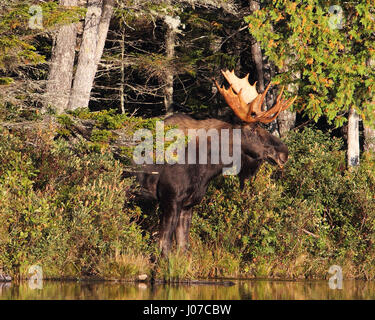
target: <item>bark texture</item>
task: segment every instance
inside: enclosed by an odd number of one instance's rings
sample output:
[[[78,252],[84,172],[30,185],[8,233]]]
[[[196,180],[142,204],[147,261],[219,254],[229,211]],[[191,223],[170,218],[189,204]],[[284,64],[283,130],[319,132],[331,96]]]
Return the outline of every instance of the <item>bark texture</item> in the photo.
[[[77,23],[64,25],[58,30],[54,43],[46,91],[46,106],[50,105],[54,107],[57,113],[61,113],[67,109],[70,95],[73,76],[73,71],[75,55],[75,49],[77,38]],[[77,0],[60,0],[60,5],[65,6],[78,6]]]
[[[348,123],[348,131],[347,146],[348,144],[347,151],[347,159],[348,167],[354,167],[359,165],[360,163],[359,157],[360,153],[359,132],[359,117],[357,113],[353,107],[352,107],[349,112]]]
[[[367,151],[371,151],[375,152],[375,129],[370,128],[365,126],[364,129],[365,141],[364,150]]]
[[[175,56],[176,36],[177,38],[178,28],[180,24],[180,18],[176,17],[166,16],[164,20],[167,25],[167,30],[165,38],[166,54],[167,59],[172,62]],[[165,78],[164,98],[164,102],[166,113],[173,113],[173,93],[174,75],[174,71],[172,66],[167,70],[169,70]]]
[[[372,128],[368,126],[364,123],[364,133],[365,139],[364,150],[367,151],[371,151],[375,152],[375,128]],[[370,68],[375,68],[375,60],[371,59],[370,58],[367,62],[367,66]],[[371,94],[370,98],[375,104],[375,98],[374,94]]]
[[[280,137],[284,137],[291,129],[295,127],[296,117],[296,112],[293,112],[288,109],[283,111],[279,114],[277,120]],[[288,91],[296,94],[298,91],[298,86],[294,84],[290,84],[286,87]],[[300,71],[292,73],[293,80],[300,79],[301,75]],[[286,62],[286,66],[280,71],[282,72],[287,72],[288,70],[288,62]]]
[[[251,46],[251,50],[252,56],[256,66],[257,76],[258,87],[261,93],[262,92],[263,92],[265,88],[264,82],[263,61],[263,57],[262,53],[261,48],[258,42],[254,40],[254,41],[252,45]],[[257,1],[250,0],[249,3],[251,12],[254,12],[260,9],[260,3]]]
[[[284,137],[293,127],[294,129],[296,118],[296,112],[293,112],[289,110],[283,110],[279,115],[277,119],[280,137]]]
[[[110,21],[113,11],[114,0],[89,0],[85,21],[84,29],[81,46],[78,59],[78,63],[71,94],[68,109],[73,110],[79,108],[87,108],[89,104],[90,96],[98,66],[101,57],[104,49],[105,42],[107,35]]]

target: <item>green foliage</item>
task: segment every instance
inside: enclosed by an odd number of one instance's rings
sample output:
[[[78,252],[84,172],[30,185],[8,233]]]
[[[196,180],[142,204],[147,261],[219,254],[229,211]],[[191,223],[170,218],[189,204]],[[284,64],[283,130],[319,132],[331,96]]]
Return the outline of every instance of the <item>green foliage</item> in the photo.
[[[129,264],[128,253],[131,252],[134,261],[138,261],[136,256],[147,256],[149,246],[147,233],[142,234],[140,228],[134,221],[140,213],[137,207],[124,206],[130,199],[127,192],[133,182],[129,180],[120,181],[122,168],[109,152],[95,153],[88,152],[79,145],[73,149],[63,140],[51,141],[46,134],[37,133],[21,139],[3,130],[1,134],[0,145],[1,154],[0,177],[1,208],[0,213],[0,264],[14,276],[26,276],[28,267],[36,263],[42,266],[46,277],[59,277],[78,278],[86,276],[130,277],[134,277],[139,272],[145,272],[146,268],[137,267],[130,272],[124,272],[121,266]],[[120,267],[108,273],[108,264],[115,264]]]
[[[96,142],[108,143],[111,140],[112,136],[112,132],[107,130],[93,130],[91,136],[91,141]]]
[[[209,189],[208,194],[202,204],[195,209],[192,231],[193,245],[193,255],[201,257],[200,253],[202,244],[208,247],[213,256],[218,252],[224,252],[230,256],[232,262],[238,260],[240,273],[255,277],[278,277],[283,278],[318,277],[325,275],[330,265],[336,263],[343,266],[346,277],[374,278],[375,274],[370,266],[374,258],[372,247],[375,234],[374,226],[375,220],[375,183],[374,158],[364,158],[361,168],[355,171],[345,171],[345,153],[341,151],[342,143],[341,139],[332,139],[319,131],[307,128],[301,132],[291,132],[286,141],[290,151],[290,158],[283,172],[269,165],[264,165],[254,181],[247,184],[244,190],[238,190],[238,180],[234,177],[220,178]],[[230,269],[224,268],[223,274],[228,274]],[[206,256],[204,265],[210,265]],[[366,272],[363,266],[367,266]]]
[[[0,85],[8,85],[14,83],[14,79],[7,77],[3,77],[1,78],[0,79]]]
[[[41,119],[40,118],[40,113],[39,109],[33,108],[23,108],[16,104],[9,102],[1,103],[0,101],[0,119],[3,121],[14,121],[14,122],[31,120],[29,121]],[[24,99],[21,96],[20,99]],[[0,98],[1,100],[1,96],[0,94]]]
[[[369,62],[375,59],[374,33],[375,23],[374,17],[375,9],[373,1],[352,2],[307,0],[297,2],[289,0],[283,0],[274,5],[270,3],[263,8],[245,19],[249,26],[250,33],[259,41],[267,56],[284,72],[275,79],[283,84],[295,83],[299,85],[299,93],[298,108],[304,110],[307,115],[317,121],[323,115],[337,126],[341,126],[346,120],[343,116],[352,105],[370,123],[374,122],[375,106],[372,102],[371,93],[375,88],[375,68],[367,66]],[[343,20],[336,15],[328,13],[330,5],[340,5],[342,9]],[[300,79],[291,80],[297,72],[301,75]]]
[[[70,128],[73,124],[73,120],[68,115],[64,114],[60,115],[58,115],[57,118],[58,123],[62,124],[63,125],[68,128]]]
[[[77,109],[77,110],[69,112],[69,114],[60,115],[57,117],[60,124],[64,124],[64,128],[59,130],[60,135],[65,137],[69,136],[74,117],[81,119],[90,120],[94,120],[94,128],[91,133],[90,143],[88,143],[89,149],[94,152],[102,152],[102,150],[107,148],[111,142],[116,140],[116,132],[112,130],[122,129],[122,134],[126,134],[130,139],[137,129],[147,129],[151,131],[153,135],[153,142],[156,140],[156,122],[162,120],[159,118],[155,118],[145,119],[137,117],[132,117],[126,114],[118,114],[115,109],[104,110],[96,112],[91,112],[87,109]],[[121,147],[121,155],[125,164],[130,164],[128,159],[132,159],[134,148],[134,146]],[[171,129],[175,128],[177,126],[164,126],[164,133]],[[174,141],[167,141],[164,145],[165,151]],[[152,143],[151,149],[156,150],[156,144]]]
[[[168,260],[160,259],[155,266],[148,259],[156,250],[151,236],[159,219],[136,206],[130,191],[133,181],[129,179],[121,180],[122,166],[106,148],[92,152],[93,145],[81,142],[72,147],[63,139],[51,140],[51,132],[34,132],[22,137],[2,130],[0,140],[0,262],[11,275],[25,276],[30,265],[37,264],[42,265],[46,277],[79,278],[91,276],[119,279],[133,279],[144,273],[169,281],[177,281],[195,278],[220,277],[233,277],[322,278],[331,264],[338,264],[344,268],[344,276],[371,279],[375,278],[372,266],[375,258],[372,248],[375,238],[375,163],[373,153],[364,154],[361,167],[350,171],[345,170],[345,155],[342,149],[342,141],[307,127],[301,132],[290,132],[286,141],[290,151],[290,158],[283,171],[267,164],[263,165],[258,175],[240,191],[237,177],[220,177],[211,185],[203,202],[194,209],[190,253],[173,253]],[[93,136],[99,146],[112,138],[107,129],[95,129]],[[60,120],[69,128],[72,118],[62,116]]]
[[[29,27],[29,22],[35,13],[30,10],[30,2],[18,0],[7,6],[3,6],[0,11],[0,70],[14,69],[21,65],[37,64],[45,62],[45,57],[38,53],[37,49],[33,44],[33,37],[42,30],[38,29],[33,30]],[[83,15],[85,10],[81,8],[67,8],[61,7],[54,1],[49,1],[38,4],[41,10],[42,16],[42,24],[41,28],[45,31],[62,24],[78,21]]]
[[[172,253],[166,258],[159,259],[159,263],[157,273],[160,278],[167,282],[178,282],[178,281],[191,279],[191,266],[192,262],[191,257],[189,257],[185,254],[178,250],[174,253]]]
[[[160,120],[159,118],[145,119],[142,118],[129,116],[128,114],[119,114],[115,109],[111,109],[94,112],[92,112],[88,109],[81,108],[73,111],[69,111],[68,115],[69,114],[80,119],[87,119],[95,121],[95,127],[102,130],[106,130],[127,129],[128,132],[133,132],[138,129],[147,129],[154,130],[156,126],[156,121]],[[64,117],[68,117],[66,114]]]

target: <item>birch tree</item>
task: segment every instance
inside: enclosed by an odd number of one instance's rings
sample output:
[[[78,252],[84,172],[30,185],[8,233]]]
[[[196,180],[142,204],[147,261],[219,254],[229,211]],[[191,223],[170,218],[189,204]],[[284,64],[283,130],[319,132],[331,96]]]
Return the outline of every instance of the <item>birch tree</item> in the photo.
[[[54,44],[52,54],[46,91],[47,104],[53,104],[57,113],[62,113],[68,106],[72,83],[75,54],[75,50],[76,44],[78,23],[65,24],[58,29]],[[72,7],[78,5],[78,0],[60,0],[59,4],[62,6]]]
[[[89,104],[90,96],[98,66],[104,49],[105,42],[107,35],[112,14],[113,14],[114,0],[88,0],[87,5],[87,10],[81,46],[78,58],[78,63],[68,106],[68,109],[73,110],[79,108],[87,108]]]
[[[349,167],[354,167],[359,165],[360,161],[360,155],[359,132],[359,116],[354,107],[352,107],[349,112],[348,119],[348,129],[347,146],[348,144],[347,153],[347,162]]]
[[[178,26],[179,27],[181,23],[179,16],[174,17],[167,14],[164,19],[167,26],[167,30],[165,38],[166,57],[171,63],[175,57],[175,51],[176,41],[177,41],[176,37],[179,32]],[[167,113],[173,113],[173,106],[172,108],[173,101],[173,93],[174,75],[174,71],[172,66],[168,70],[169,72],[165,76],[164,101],[165,108]]]

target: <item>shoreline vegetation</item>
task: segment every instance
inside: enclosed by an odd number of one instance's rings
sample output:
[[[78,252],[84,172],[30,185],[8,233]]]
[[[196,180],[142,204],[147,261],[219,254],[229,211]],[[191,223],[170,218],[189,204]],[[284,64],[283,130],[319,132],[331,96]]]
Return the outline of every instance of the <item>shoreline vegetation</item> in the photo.
[[[158,218],[157,206],[137,203],[131,191],[134,180],[127,178],[121,179],[122,172],[128,161],[131,148],[126,142],[134,130],[141,127],[154,128],[155,119],[146,120],[109,111],[93,112],[80,110],[54,118],[57,125],[43,128],[16,124],[0,123],[0,266],[14,279],[27,279],[29,266],[41,265],[45,279],[104,279],[135,280],[139,275],[148,274],[147,280],[175,282],[197,279],[259,278],[278,279],[326,279],[330,277],[327,269],[334,264],[342,267],[344,279],[360,279],[373,280],[375,276],[375,229],[375,158],[373,153],[363,153],[360,168],[346,170],[343,141],[312,127],[306,127],[290,132],[284,140],[290,151],[290,157],[283,171],[264,163],[256,178],[246,183],[244,189],[240,191],[238,177],[219,177],[211,185],[202,203],[194,209],[193,225],[190,236],[191,246],[188,253],[175,252],[167,259],[158,258],[156,246]]]
[[[143,275],[158,281],[181,281],[214,278],[328,279],[330,266],[336,265],[342,268],[344,279],[375,280],[375,18],[374,1],[270,1],[200,0],[102,1],[54,0],[41,1],[1,0],[0,13],[0,270],[14,279],[27,279],[32,266],[41,266],[44,278],[69,279],[99,278],[131,280]],[[221,176],[212,182],[202,203],[194,208],[189,251],[185,254],[176,251],[167,259],[160,259],[157,247],[159,214],[156,204],[138,202],[133,193],[134,179],[121,177],[130,164],[133,132],[141,128],[154,130],[157,118],[174,112],[239,121],[213,86],[213,79],[228,87],[219,70],[233,70],[261,92],[271,85],[264,103],[267,111],[278,101],[277,92],[283,88],[286,99],[297,96],[292,108],[278,115],[278,124],[267,127],[282,137],[290,152],[289,160],[283,170],[264,163],[256,177],[240,188],[238,178]]]

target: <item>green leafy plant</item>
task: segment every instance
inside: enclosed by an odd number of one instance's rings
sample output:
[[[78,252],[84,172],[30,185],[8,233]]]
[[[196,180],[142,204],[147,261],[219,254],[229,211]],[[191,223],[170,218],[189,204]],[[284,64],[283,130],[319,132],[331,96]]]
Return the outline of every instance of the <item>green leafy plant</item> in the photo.
[[[295,105],[311,118],[317,121],[322,115],[326,116],[329,122],[334,122],[336,126],[341,126],[346,120],[345,113],[353,106],[369,125],[374,122],[374,106],[369,93],[374,91],[375,85],[375,69],[368,66],[369,61],[374,60],[375,56],[374,38],[373,31],[375,27],[373,16],[375,11],[374,4],[370,1],[359,2],[306,0],[298,2],[287,0],[267,4],[260,10],[245,18],[251,33],[260,43],[266,54],[276,65],[281,70],[287,70],[274,79],[282,84],[297,83],[299,90],[298,94],[299,99]],[[341,17],[329,12],[330,5],[339,5]],[[297,73],[302,75],[293,81],[292,75]]]

